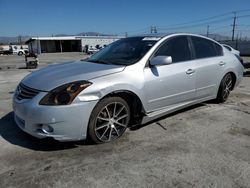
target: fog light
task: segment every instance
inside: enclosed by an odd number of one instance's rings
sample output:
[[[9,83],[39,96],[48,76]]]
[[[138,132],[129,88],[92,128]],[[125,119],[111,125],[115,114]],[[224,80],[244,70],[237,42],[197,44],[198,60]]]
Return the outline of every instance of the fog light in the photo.
[[[54,128],[49,125],[46,125],[46,124],[42,126],[42,130],[44,133],[48,133],[48,134],[53,132],[54,129],[52,129]]]

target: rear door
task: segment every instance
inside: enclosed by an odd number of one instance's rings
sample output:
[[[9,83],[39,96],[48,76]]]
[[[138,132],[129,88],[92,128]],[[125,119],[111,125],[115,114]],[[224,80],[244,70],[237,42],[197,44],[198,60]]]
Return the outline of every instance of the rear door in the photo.
[[[196,72],[196,80],[195,84],[196,90],[196,98],[199,99],[208,97],[216,95],[218,86],[219,80],[221,76],[222,69],[224,68],[225,63],[223,54],[222,47],[216,43],[210,40],[200,37],[192,36],[191,39],[195,55],[194,68]]]
[[[195,73],[193,69],[190,46],[188,40],[186,36],[180,36],[171,38],[164,42],[162,46],[158,49],[154,55],[154,57],[159,56],[172,56],[172,64],[166,65],[157,66],[145,67],[144,71],[145,83],[144,87],[145,95],[149,111],[153,111],[159,109],[171,106],[178,105],[193,100],[195,96]]]

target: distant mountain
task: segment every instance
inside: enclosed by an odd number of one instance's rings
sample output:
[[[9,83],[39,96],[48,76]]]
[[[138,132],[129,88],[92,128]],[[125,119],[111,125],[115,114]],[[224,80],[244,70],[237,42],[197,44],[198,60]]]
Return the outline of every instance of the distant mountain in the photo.
[[[115,36],[110,34],[106,34],[95,32],[80,32],[82,33],[78,33],[74,35],[63,34],[59,34],[53,35],[56,37],[71,36]]]
[[[110,34],[105,34],[96,32],[83,32],[76,34],[79,36],[115,36]]]
[[[217,34],[209,34],[208,37],[217,41],[222,41],[229,40],[232,38],[228,36],[224,36]],[[206,36],[205,34],[204,36]]]
[[[15,44],[19,43],[19,39],[21,39],[22,44],[23,43],[29,39],[31,37],[29,36],[21,36],[21,38],[19,37],[10,37],[0,36],[0,44],[11,44],[9,43]]]
[[[59,37],[70,36],[72,35],[64,34],[55,34],[57,35],[52,35],[52,37]]]

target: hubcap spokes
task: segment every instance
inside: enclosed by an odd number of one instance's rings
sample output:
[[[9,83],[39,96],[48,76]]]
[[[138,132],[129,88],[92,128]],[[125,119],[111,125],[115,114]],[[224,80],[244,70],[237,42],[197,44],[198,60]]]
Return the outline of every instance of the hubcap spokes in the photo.
[[[226,79],[224,88],[223,93],[223,99],[227,99],[229,95],[231,90],[232,90],[232,80],[230,76]]]
[[[123,134],[128,124],[129,118],[128,110],[124,104],[118,102],[114,102],[107,105],[101,110],[97,117],[95,128],[95,133],[98,138],[99,139],[104,142],[110,141],[114,140]]]

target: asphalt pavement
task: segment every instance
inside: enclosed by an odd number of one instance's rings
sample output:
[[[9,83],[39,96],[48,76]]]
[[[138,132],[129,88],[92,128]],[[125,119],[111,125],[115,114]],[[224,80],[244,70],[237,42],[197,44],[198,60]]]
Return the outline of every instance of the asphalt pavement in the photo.
[[[146,125],[137,126],[131,130],[127,130],[125,134],[121,139],[109,144],[94,145],[86,141],[62,143],[48,139],[40,140],[32,137],[21,131],[14,123],[11,102],[11,98],[15,88],[22,78],[34,70],[21,68],[24,64],[22,58],[17,56],[0,57],[0,67],[13,65],[14,67],[0,70],[0,187],[16,187],[33,188],[56,187],[60,188],[67,187],[168,187],[188,188],[192,187],[245,188],[250,187],[250,70],[246,70],[241,84],[231,94],[227,102],[223,104],[216,104],[212,102],[208,102],[193,106],[164,117]],[[40,67],[56,62],[70,61],[84,58],[82,53],[69,54],[43,54],[40,58],[41,62]],[[246,63],[249,58],[245,58]]]

